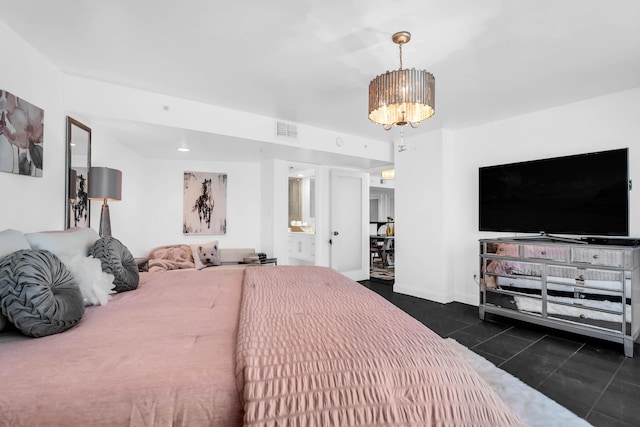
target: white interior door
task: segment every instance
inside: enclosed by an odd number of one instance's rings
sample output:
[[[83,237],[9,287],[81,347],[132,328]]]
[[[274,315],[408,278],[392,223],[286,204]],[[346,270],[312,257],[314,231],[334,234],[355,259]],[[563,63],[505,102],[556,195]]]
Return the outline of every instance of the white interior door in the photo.
[[[331,267],[354,280],[369,280],[369,238],[368,233],[369,211],[368,174],[360,172],[341,170],[331,170]]]

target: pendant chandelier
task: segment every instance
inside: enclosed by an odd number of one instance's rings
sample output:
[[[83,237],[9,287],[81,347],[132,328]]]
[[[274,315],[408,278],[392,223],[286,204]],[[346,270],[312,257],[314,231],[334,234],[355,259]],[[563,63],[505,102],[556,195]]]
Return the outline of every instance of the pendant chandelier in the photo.
[[[425,70],[403,69],[402,56],[402,45],[410,41],[412,35],[408,32],[404,31],[393,34],[392,41],[399,45],[400,55],[400,69],[379,75],[372,80],[369,85],[369,119],[378,124],[382,124],[385,130],[389,130],[394,126],[404,126],[408,124],[414,128],[419,126],[420,122],[433,116],[435,112],[435,79],[433,75]]]

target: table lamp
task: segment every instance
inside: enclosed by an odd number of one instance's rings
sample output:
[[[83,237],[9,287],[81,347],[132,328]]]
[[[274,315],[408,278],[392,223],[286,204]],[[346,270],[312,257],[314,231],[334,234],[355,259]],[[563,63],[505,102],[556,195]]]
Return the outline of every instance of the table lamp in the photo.
[[[90,167],[88,175],[88,198],[96,200],[102,199],[103,203],[100,220],[99,235],[102,237],[111,237],[111,232],[110,217],[108,204],[108,200],[121,200],[122,171],[105,167]]]

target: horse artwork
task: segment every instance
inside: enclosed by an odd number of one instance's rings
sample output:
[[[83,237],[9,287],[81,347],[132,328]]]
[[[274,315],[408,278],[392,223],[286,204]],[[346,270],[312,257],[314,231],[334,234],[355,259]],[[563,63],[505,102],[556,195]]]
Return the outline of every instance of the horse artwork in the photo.
[[[211,179],[205,179],[202,183],[201,195],[197,199],[193,209],[198,211],[200,222],[205,221],[207,225],[207,229],[211,227],[211,213],[215,205],[211,192]]]
[[[212,234],[217,235],[226,234],[226,199],[227,175],[222,173],[192,172],[184,172],[183,234]]]
[[[89,210],[87,181],[88,169],[80,167],[75,167],[76,173],[76,179],[75,188],[77,188],[77,195],[75,199],[69,199],[71,213],[72,217],[70,227],[76,227],[85,228],[89,227]]]

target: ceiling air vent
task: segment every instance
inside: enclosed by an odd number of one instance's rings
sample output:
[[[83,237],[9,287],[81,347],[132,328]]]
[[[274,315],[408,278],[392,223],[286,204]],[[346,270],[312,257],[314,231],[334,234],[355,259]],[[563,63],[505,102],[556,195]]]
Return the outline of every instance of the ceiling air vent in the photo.
[[[297,138],[297,127],[294,125],[278,121],[276,123],[276,136],[282,137],[293,138],[293,139]]]

